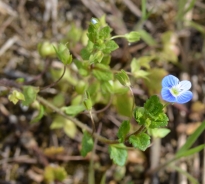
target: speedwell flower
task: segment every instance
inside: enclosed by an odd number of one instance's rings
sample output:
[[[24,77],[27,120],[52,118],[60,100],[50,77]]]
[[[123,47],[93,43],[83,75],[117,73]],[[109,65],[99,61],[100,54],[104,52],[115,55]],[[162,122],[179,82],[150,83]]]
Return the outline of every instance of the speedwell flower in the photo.
[[[187,102],[191,100],[193,96],[192,92],[188,90],[191,88],[191,82],[186,80],[182,81],[178,81],[180,80],[176,77],[172,75],[167,75],[169,76],[164,77],[162,81],[162,86],[161,95],[163,100],[173,103],[177,103],[182,104]]]

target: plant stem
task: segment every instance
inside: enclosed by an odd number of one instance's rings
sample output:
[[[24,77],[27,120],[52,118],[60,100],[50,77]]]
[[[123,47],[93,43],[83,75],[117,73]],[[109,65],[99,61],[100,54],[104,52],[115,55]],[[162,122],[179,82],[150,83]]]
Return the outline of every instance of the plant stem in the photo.
[[[92,129],[91,129],[86,125],[84,124],[80,121],[73,117],[66,115],[62,110],[55,106],[51,103],[43,98],[39,96],[37,96],[37,100],[44,105],[48,107],[54,111],[55,112],[67,119],[73,122],[74,123],[80,128],[87,131],[88,132],[92,134]],[[108,144],[117,144],[120,142],[117,140],[110,140],[104,137],[99,135],[96,133],[94,133],[93,136],[101,142]]]
[[[42,91],[55,85],[62,79],[66,71],[66,65],[64,65],[64,69],[62,74],[59,79],[49,85],[44,87],[39,90]]]
[[[89,112],[92,124],[92,136],[93,134],[94,133],[96,128],[95,129],[95,124],[92,114],[91,109]]]
[[[130,121],[131,121],[133,110],[134,110],[135,102],[134,94],[131,87],[129,85],[128,87],[131,93],[133,100],[132,109],[131,110]]]
[[[146,128],[143,126],[141,126],[138,130],[128,135],[125,139],[126,142],[128,140],[130,136],[139,134],[141,132]]]
[[[112,37],[109,39],[122,38],[126,36],[123,35],[117,35]]]

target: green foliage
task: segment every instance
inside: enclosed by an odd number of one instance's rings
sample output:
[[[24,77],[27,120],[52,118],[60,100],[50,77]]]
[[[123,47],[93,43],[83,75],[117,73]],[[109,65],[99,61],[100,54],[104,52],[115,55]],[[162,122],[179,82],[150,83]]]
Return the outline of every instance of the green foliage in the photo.
[[[106,42],[105,46],[106,46],[103,50],[104,53],[108,54],[115,50],[119,47],[115,42],[116,41],[110,40]]]
[[[130,86],[131,85],[130,82],[129,78],[125,71],[123,70],[122,70],[115,75],[115,76],[118,81],[123,85],[126,86]]]
[[[139,33],[141,38],[144,42],[150,46],[156,46],[157,44],[153,37],[147,32],[144,30],[138,30],[138,34]]]
[[[110,34],[111,30],[109,26],[107,26],[103,27],[101,30],[100,28],[99,34],[99,38],[105,40],[109,38],[110,36]]]
[[[115,94],[113,104],[114,102],[114,104],[116,108],[118,113],[124,116],[130,117],[130,116],[132,113],[133,98],[132,97],[129,92],[130,91],[127,91],[121,94]]]
[[[164,33],[163,33],[162,37],[163,47],[162,51],[158,53],[158,58],[159,56],[160,60],[164,60],[165,62],[169,61],[176,64],[178,61],[178,56],[176,52],[173,48],[177,46],[174,45],[176,45],[175,41],[177,38],[176,39],[176,34],[173,32],[169,31]]]
[[[163,112],[163,105],[161,104],[158,96],[154,95],[155,96],[151,96],[146,102],[144,105],[145,110],[149,113],[149,114],[153,119],[156,115],[157,116]]]
[[[167,125],[169,119],[163,111],[163,105],[161,104],[158,96],[154,95],[149,98],[144,105],[144,107],[139,107],[135,108],[134,115],[134,116],[136,120],[139,124],[144,126],[147,128],[159,128]]]
[[[84,105],[87,110],[91,110],[92,108],[92,101],[90,97],[90,95],[86,90],[85,94],[85,98],[83,102]]]
[[[71,48],[75,46],[79,41],[80,43],[80,40],[83,34],[83,32],[81,28],[76,26],[75,24],[72,24],[70,29],[69,30],[68,34],[66,36],[66,40],[65,38],[64,43],[68,43],[69,44],[69,48]]]
[[[147,134],[142,132],[136,135],[132,135],[129,137],[129,141],[134,147],[139,149],[143,151],[145,151],[150,144],[150,136]]]
[[[28,106],[35,101],[38,91],[39,93],[39,88],[30,86],[24,86],[23,88],[23,92],[25,99],[26,100],[22,102],[23,105]]]
[[[82,62],[78,60],[74,60],[74,62],[76,66],[78,69],[80,75],[84,76],[88,76],[89,72],[89,63],[87,62]]]
[[[184,153],[186,154],[187,150],[191,147],[196,140],[201,134],[205,129],[205,121],[203,122],[202,123],[197,129],[196,129],[194,133],[190,136],[189,137],[186,142],[178,151],[176,155],[177,156],[178,156]]]
[[[107,66],[103,64],[99,64],[101,63],[97,64],[96,64],[94,69],[93,70],[93,74],[98,80],[103,81],[108,81],[113,79],[113,74],[110,69],[109,66]]]
[[[42,43],[39,43],[38,46],[38,50],[39,54],[43,57],[55,57],[56,55],[56,53],[54,47],[56,47],[57,44],[55,43],[51,43],[47,41],[46,41]]]
[[[149,134],[156,138],[163,138],[171,131],[169,129],[165,128],[153,128],[155,129],[150,129],[148,130]]]
[[[180,20],[184,19],[184,18],[187,12],[188,13],[192,8],[193,10],[193,8],[195,4],[196,0],[192,0],[187,2],[188,1],[179,0],[178,3],[178,9],[176,17],[176,20]]]
[[[75,116],[81,112],[85,110],[85,106],[83,104],[81,105],[72,105],[67,107],[63,107],[63,111],[64,110],[66,114],[73,116]]]
[[[64,168],[59,166],[47,166],[44,171],[44,179],[48,184],[53,182],[56,181],[62,182],[62,181],[66,179],[67,175],[67,174]]]
[[[140,36],[139,32],[131,31],[133,32],[131,32],[127,34],[125,34],[125,38],[129,41],[127,42],[133,43],[131,42],[136,42],[140,40]]]
[[[110,157],[114,162],[116,164],[120,166],[121,166],[125,165],[127,158],[128,154],[126,148],[126,146],[124,144],[120,143],[121,144],[113,144],[109,146],[109,149]]]
[[[130,129],[130,122],[128,121],[123,121],[120,126],[118,131],[117,135],[120,140],[120,142],[124,142],[127,134],[129,133]]]
[[[82,144],[81,155],[85,157],[87,154],[88,153],[91,151],[92,151],[94,144],[93,137],[90,135],[92,134],[90,134],[86,131],[84,131],[83,135]]]
[[[113,86],[112,81],[102,81],[101,84],[101,88],[102,94],[112,94],[113,92]]]
[[[149,62],[154,58],[151,56],[143,56],[137,59],[133,58],[135,59],[132,59],[131,64],[131,71],[133,75],[137,78],[149,78],[147,77],[149,74],[149,72],[145,70],[144,70],[141,68],[150,69],[150,67]]]
[[[40,105],[38,114],[36,114],[38,115],[34,117],[30,122],[30,124],[31,124],[38,122],[44,115],[44,111],[45,113],[44,107],[41,105]]]
[[[172,40],[175,34],[171,32],[166,33],[162,35],[162,46],[159,51],[149,56],[142,56],[136,59],[132,59],[129,76],[125,70],[118,71],[112,70],[110,64],[112,52],[119,48],[118,44],[113,40],[116,38],[126,38],[130,43],[139,41],[141,36],[145,42],[151,46],[156,46],[156,41],[152,38],[150,34],[142,30],[138,32],[135,31],[122,35],[111,36],[112,29],[105,23],[105,16],[99,19],[92,18],[87,31],[79,29],[73,25],[70,30],[69,34],[59,45],[48,42],[39,45],[39,53],[44,57],[49,57],[57,55],[64,65],[72,64],[72,56],[67,46],[72,47],[76,45],[82,39],[85,46],[80,52],[80,56],[75,59],[73,65],[66,67],[66,72],[64,73],[63,80],[58,83],[60,89],[58,94],[53,97],[51,104],[42,103],[58,113],[57,109],[53,108],[53,105],[62,109],[61,115],[65,112],[67,119],[58,115],[54,117],[53,121],[50,127],[52,129],[58,129],[62,128],[65,134],[71,138],[76,137],[77,129],[75,123],[81,128],[83,127],[86,129],[83,133],[81,155],[86,156],[88,152],[92,151],[96,134],[91,135],[91,129],[87,129],[82,122],[76,121],[69,116],[75,116],[85,110],[92,112],[92,108],[101,104],[105,105],[109,102],[105,109],[109,108],[109,105],[113,105],[119,114],[127,117],[131,120],[133,115],[140,128],[134,132],[130,133],[131,125],[129,120],[123,121],[117,133],[118,140],[112,141],[118,144],[109,144],[109,154],[114,163],[120,166],[125,165],[128,154],[126,146],[122,143],[129,141],[133,147],[145,151],[150,144],[150,136],[158,137],[162,138],[169,133],[169,129],[160,128],[166,126],[168,122],[168,118],[163,110],[164,106],[161,103],[159,98],[155,95],[146,100],[143,107],[136,107],[134,110],[135,102],[134,96],[129,90],[132,81],[138,78],[143,78],[142,83],[146,85],[150,95],[159,93],[161,89],[161,80],[167,73],[164,69],[150,68],[150,62],[157,60],[161,57],[169,61],[177,63],[177,54],[173,55],[173,50],[171,49],[173,45]],[[31,86],[25,86],[22,93],[16,90],[9,96],[9,100],[16,104],[19,100],[23,100],[22,104],[28,106],[32,104],[36,99],[39,89]],[[66,175],[61,168],[57,170],[53,167],[45,168],[45,180],[50,182],[57,181],[63,181]],[[178,158],[184,155],[186,156],[202,149],[204,145],[191,149],[189,149],[195,139],[191,139],[193,140],[178,153]],[[37,108],[39,112],[37,116],[32,119],[31,123],[38,122],[46,112],[42,105]],[[58,80],[62,74],[62,70],[51,69],[51,74],[54,80]],[[149,16],[146,11],[146,0],[142,1],[142,17],[143,21]],[[105,140],[107,139],[99,136],[99,140]],[[63,107],[62,106],[69,103],[69,106]],[[111,139],[106,142],[112,142]],[[88,36],[85,38],[85,33]]]
[[[66,135],[72,138],[74,138],[76,136],[77,130],[76,126],[72,121],[65,118],[61,116],[57,116],[53,119],[53,123],[52,121],[50,128],[53,129],[58,129],[63,128],[64,131]]]
[[[71,55],[69,50],[68,50],[67,46],[61,43],[60,43],[57,48],[55,46],[54,48],[57,56],[60,61],[62,61],[63,64],[66,65],[71,63],[72,61],[72,55]]]
[[[190,182],[192,184],[199,184],[199,182],[187,172],[183,170],[179,167],[175,166],[171,166],[171,168],[175,169],[175,170],[181,174],[182,174],[187,177],[187,178]]]
[[[144,80],[144,82],[148,89],[149,95],[158,94],[159,94],[162,87],[161,84],[162,78],[167,75],[167,71],[163,70],[165,69],[159,68],[153,68],[148,70],[148,75],[146,76],[146,80]]]
[[[13,89],[12,94],[11,93],[8,97],[9,100],[15,104],[20,100],[24,101],[25,99],[24,94],[16,90],[14,90]]]

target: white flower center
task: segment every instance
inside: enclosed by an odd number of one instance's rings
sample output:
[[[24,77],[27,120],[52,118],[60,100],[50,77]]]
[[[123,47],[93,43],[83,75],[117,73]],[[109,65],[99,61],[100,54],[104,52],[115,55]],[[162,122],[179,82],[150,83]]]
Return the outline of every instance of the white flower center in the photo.
[[[170,90],[171,94],[176,97],[184,90],[181,86],[182,85],[175,85],[177,86],[173,86]]]

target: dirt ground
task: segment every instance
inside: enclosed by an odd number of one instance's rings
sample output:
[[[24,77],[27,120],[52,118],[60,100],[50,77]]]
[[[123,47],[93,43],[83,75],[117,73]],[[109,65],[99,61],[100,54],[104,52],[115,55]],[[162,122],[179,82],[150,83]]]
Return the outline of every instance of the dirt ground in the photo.
[[[195,4],[186,12],[180,8],[179,2],[168,0],[147,0],[146,7],[149,16],[145,17],[141,8],[142,1],[136,0],[41,0],[1,0],[0,5],[0,184],[29,184],[46,183],[44,178],[45,168],[49,165],[58,165],[65,169],[67,176],[65,181],[52,181],[56,184],[87,184],[88,180],[90,160],[94,160],[95,184],[103,183],[101,178],[105,177],[105,183],[112,184],[149,184],[186,184],[191,183],[185,175],[170,166],[164,168],[156,173],[148,172],[173,157],[179,147],[185,143],[187,139],[205,119],[205,46],[204,42],[205,28],[205,0],[189,1]],[[116,40],[120,48],[112,53],[111,67],[115,69],[123,69],[129,71],[132,58],[139,58],[143,56],[156,56],[151,62],[150,78],[157,79],[166,74],[176,75],[181,80],[190,80],[192,84],[193,99],[189,103],[181,105],[177,104],[172,105],[167,108],[167,114],[170,120],[168,127],[171,131],[164,139],[154,138],[150,147],[144,152],[134,149],[128,150],[128,159],[126,165],[122,167],[115,165],[109,157],[107,145],[98,142],[94,155],[88,154],[85,158],[80,155],[80,150],[82,134],[82,130],[78,129],[75,135],[70,137],[61,129],[50,129],[50,125],[56,117],[56,113],[47,108],[44,117],[39,121],[33,124],[29,123],[38,112],[35,105],[26,109],[19,102],[16,106],[8,100],[9,89],[15,87],[15,81],[20,78],[24,78],[24,83],[30,85],[44,87],[56,80],[63,65],[55,58],[42,58],[38,51],[38,44],[46,41],[60,43],[62,40],[74,44],[69,48],[74,58],[78,58],[83,47],[83,41],[77,38],[78,32],[83,33],[87,28],[92,17],[99,18],[106,14],[106,21],[113,30],[113,35],[121,35],[133,31],[140,31],[145,34],[139,42],[129,44],[121,38]],[[205,150],[181,160],[176,163],[177,168],[182,169],[191,175],[200,183],[205,184]],[[116,132],[123,117],[111,108],[98,114],[98,130],[103,136],[115,139]],[[40,96],[55,103],[58,108],[65,104],[69,104],[71,97],[74,92],[72,87],[65,87],[63,82],[59,82],[56,86],[42,92]],[[160,87],[154,83],[150,84],[140,77],[132,86],[135,96],[136,105],[142,105],[149,96],[158,92]],[[84,114],[80,114],[76,118],[84,122],[89,122],[89,117]],[[203,133],[193,146],[204,144],[205,138]],[[97,110],[104,108],[105,104],[95,104]],[[61,89],[66,91],[65,96],[59,96]],[[189,6],[188,0],[185,6]]]

